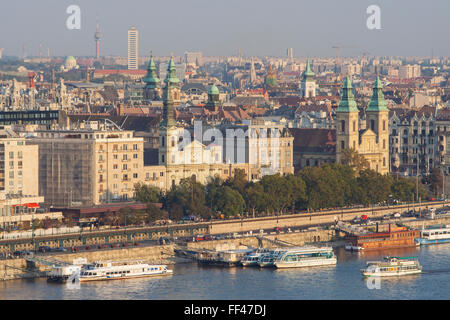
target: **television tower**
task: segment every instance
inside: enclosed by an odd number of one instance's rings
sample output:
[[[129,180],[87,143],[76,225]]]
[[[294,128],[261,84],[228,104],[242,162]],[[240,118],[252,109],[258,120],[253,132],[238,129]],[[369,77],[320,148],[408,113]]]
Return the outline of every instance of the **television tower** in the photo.
[[[94,37],[96,45],[96,59],[99,59],[100,51],[100,40],[102,35],[99,30],[99,25],[98,20],[97,18],[96,31]]]

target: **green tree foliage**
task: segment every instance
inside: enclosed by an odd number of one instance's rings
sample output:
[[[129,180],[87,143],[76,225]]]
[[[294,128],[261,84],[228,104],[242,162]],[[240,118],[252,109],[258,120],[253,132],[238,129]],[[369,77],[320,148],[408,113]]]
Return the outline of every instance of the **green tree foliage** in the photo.
[[[217,208],[225,217],[229,217],[238,215],[242,214],[245,207],[245,202],[243,198],[239,192],[235,190],[228,186],[224,186],[220,191],[220,196],[217,202]]]
[[[370,164],[368,160],[362,155],[358,153],[355,149],[351,148],[347,148],[349,149],[344,149],[342,152],[342,164],[349,166],[357,173],[368,168],[369,168]]]
[[[430,186],[430,190],[435,196],[439,194],[442,194],[443,182],[443,177],[440,168],[434,168],[429,178]]]
[[[247,208],[249,212],[251,212],[252,216],[255,217],[255,211],[260,212],[261,212],[265,211],[266,205],[266,199],[263,186],[259,183],[249,183],[246,187],[245,191],[247,200]]]
[[[361,171],[359,176],[356,178],[356,182],[359,186],[359,197],[358,202],[365,205],[386,201],[391,193],[392,177],[386,175],[382,175],[370,169],[366,169]]]
[[[161,193],[160,189],[154,186],[138,183],[134,185],[135,200],[136,200],[143,203],[156,203],[160,202]]]
[[[177,186],[166,195],[165,205],[169,212],[169,219],[179,219],[185,216],[199,216],[203,218],[209,218],[211,214],[206,202],[206,196],[205,187],[199,183],[192,177],[190,178],[182,179],[179,185]]]
[[[292,211],[308,209],[313,210],[346,206],[357,204],[369,205],[385,202],[393,198],[405,201],[411,201],[416,189],[415,179],[393,178],[389,175],[382,175],[370,169],[358,169],[363,167],[358,165],[354,166],[338,164],[332,164],[315,167],[306,167],[295,175],[282,176],[278,174],[263,176],[258,182],[248,182],[244,171],[236,170],[236,177],[223,181],[218,176],[210,178],[205,186],[197,182],[192,178],[184,179],[162,198],[164,207],[172,220],[179,220],[185,216],[193,216],[205,218],[217,217],[219,212],[228,217],[239,215],[246,212],[251,216],[255,217],[261,214],[281,214]],[[157,189],[147,189],[143,186],[136,186],[136,198],[148,203],[154,202],[157,195]],[[157,220],[165,214],[157,207],[148,207],[146,211],[147,215],[143,219],[150,222]],[[427,197],[423,184],[419,184],[419,194],[421,198]],[[113,219],[111,223],[119,223]]]

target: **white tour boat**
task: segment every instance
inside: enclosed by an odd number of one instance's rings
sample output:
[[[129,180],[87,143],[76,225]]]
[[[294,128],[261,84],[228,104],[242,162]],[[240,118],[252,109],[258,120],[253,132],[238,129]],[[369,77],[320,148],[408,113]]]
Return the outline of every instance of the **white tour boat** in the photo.
[[[336,257],[331,247],[324,247],[305,246],[301,247],[297,247],[289,248],[285,251],[275,258],[274,264],[276,268],[282,268],[305,267],[315,266],[332,265],[336,265],[337,261]]]
[[[287,249],[281,248],[274,248],[265,253],[262,253],[258,259],[258,265],[261,267],[274,267],[274,262],[276,258],[286,250]]]
[[[100,280],[113,280],[155,276],[170,275],[174,272],[168,269],[166,265],[153,265],[145,263],[141,261],[97,261],[92,264],[84,265],[80,273],[80,282]]]
[[[421,273],[422,269],[416,257],[385,257],[383,261],[371,261],[367,262],[367,268],[361,270],[362,274],[366,277],[380,277],[401,276]]]
[[[441,224],[442,225],[435,225],[422,228],[420,238],[416,238],[415,240],[417,244],[422,245],[435,244],[442,243],[446,243],[450,242],[450,226]]]
[[[258,266],[258,262],[261,255],[268,252],[268,249],[260,248],[255,251],[251,253],[244,256],[241,261],[242,266]]]

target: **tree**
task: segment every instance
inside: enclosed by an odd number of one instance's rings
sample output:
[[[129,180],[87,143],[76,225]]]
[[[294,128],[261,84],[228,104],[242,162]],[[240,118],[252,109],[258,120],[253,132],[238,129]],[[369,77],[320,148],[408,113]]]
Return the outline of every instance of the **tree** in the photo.
[[[134,197],[137,201],[145,203],[156,203],[160,202],[161,193],[160,189],[154,186],[137,183],[134,187],[135,196]]]
[[[255,217],[255,211],[256,211],[260,212],[265,210],[266,206],[266,195],[264,194],[264,190],[263,186],[259,183],[251,183],[246,186],[245,193],[246,193],[248,210],[252,212],[253,217]]]
[[[342,152],[342,164],[350,166],[357,174],[363,170],[369,168],[370,164],[368,160],[362,155],[357,152],[354,148],[347,148],[349,149],[344,149]]]
[[[393,182],[392,177],[386,175],[382,175],[370,169],[365,170],[361,171],[359,177],[356,179],[358,184],[362,191],[360,203],[367,205],[381,202],[387,200],[391,192],[391,186]]]
[[[228,186],[224,186],[221,190],[219,198],[217,204],[217,208],[223,213],[225,217],[235,216],[242,213],[245,207],[245,202],[243,198],[239,192],[235,190]]]
[[[245,187],[248,182],[247,176],[244,169],[235,169],[233,177],[228,178],[225,182],[225,185],[231,187],[236,190],[240,192],[243,197],[245,192]]]
[[[199,183],[192,177],[190,178],[186,178],[181,180],[179,185],[167,193],[165,200],[165,207],[169,212],[169,217],[176,219],[178,219],[184,216],[199,216],[203,218],[207,218],[211,217],[209,208],[206,205],[206,200],[205,187]]]
[[[430,190],[435,196],[442,192],[443,184],[443,179],[440,168],[433,168],[430,177]]]
[[[165,217],[165,213],[158,207],[154,204],[153,203],[149,203],[147,206],[146,210],[145,208],[146,218],[147,218],[146,221],[148,223],[152,223]]]
[[[215,212],[219,211],[218,206],[218,202],[222,192],[221,192],[224,183],[220,177],[216,175],[215,177],[210,177],[206,186],[206,205],[210,208],[211,214],[212,216]]]

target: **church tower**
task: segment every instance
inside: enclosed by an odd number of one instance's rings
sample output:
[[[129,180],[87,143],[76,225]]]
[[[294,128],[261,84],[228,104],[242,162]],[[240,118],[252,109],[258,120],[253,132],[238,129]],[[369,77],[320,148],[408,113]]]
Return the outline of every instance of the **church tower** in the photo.
[[[378,146],[378,150],[381,155],[378,166],[379,166],[381,172],[388,172],[389,146],[389,140],[388,115],[389,111],[382,90],[381,82],[378,75],[374,83],[372,96],[367,109],[366,110],[366,127],[371,130],[376,134],[376,142]]]
[[[302,79],[300,85],[301,96],[305,98],[315,97],[316,95],[316,84],[314,78],[314,73],[311,69],[310,64],[308,59],[305,72],[302,75]]]
[[[183,128],[178,128],[175,118],[175,106],[180,94],[179,89],[179,79],[177,78],[175,65],[172,56],[168,65],[168,67],[165,81],[165,86],[163,92],[163,117],[160,123],[159,130],[159,165],[166,165],[175,164],[176,161],[175,156],[179,139],[179,133],[183,134]]]
[[[148,67],[146,76],[143,80],[146,84],[144,88],[143,96],[145,100],[153,101],[158,100],[160,100],[160,92],[159,94],[160,86],[160,81],[157,75],[156,68],[153,58],[151,55]]]
[[[275,72],[273,71],[272,64],[269,64],[267,75],[266,75],[264,84],[266,89],[272,89],[276,87],[277,87],[277,77]]]
[[[219,96],[220,93],[219,90],[215,84],[214,84],[209,88],[208,93],[208,100],[205,106],[205,108],[209,110],[210,111],[217,111],[220,105]]]
[[[341,95],[341,99],[336,110],[336,162],[341,164],[343,150],[350,148],[352,148],[358,151],[359,145],[359,111],[355,100],[354,99],[351,82],[349,77],[346,77]]]

